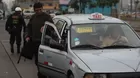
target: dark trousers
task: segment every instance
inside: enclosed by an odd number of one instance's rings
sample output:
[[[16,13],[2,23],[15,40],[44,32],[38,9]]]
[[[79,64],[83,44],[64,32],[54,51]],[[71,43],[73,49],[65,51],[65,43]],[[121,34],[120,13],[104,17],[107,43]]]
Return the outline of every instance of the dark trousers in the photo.
[[[35,57],[35,63],[37,66],[38,62],[38,50],[40,43],[40,41],[33,41],[33,50]]]
[[[15,42],[16,39],[16,41],[17,46],[19,46],[21,45],[21,32],[11,32],[10,35],[10,43],[12,46]]]
[[[37,67],[38,70],[38,52],[39,46],[41,42],[39,41],[32,41],[33,43],[33,49],[35,57],[35,63]],[[44,78],[46,77],[42,76],[40,72],[37,73],[38,77],[39,78]]]

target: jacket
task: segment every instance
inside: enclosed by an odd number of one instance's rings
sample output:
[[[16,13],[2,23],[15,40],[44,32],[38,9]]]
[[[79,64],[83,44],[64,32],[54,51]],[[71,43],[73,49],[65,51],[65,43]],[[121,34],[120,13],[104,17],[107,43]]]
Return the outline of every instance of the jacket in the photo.
[[[53,21],[50,15],[47,14],[43,12],[43,13],[38,15],[36,14],[32,15],[31,19],[30,19],[26,29],[26,37],[30,37],[33,41],[40,41],[41,39],[42,33],[40,31],[41,27],[44,26],[45,21],[47,21],[53,23]]]
[[[11,32],[21,32],[22,28],[24,28],[24,32],[25,32],[26,24],[23,17],[24,16],[14,13],[10,15],[6,22],[5,29],[6,31]]]

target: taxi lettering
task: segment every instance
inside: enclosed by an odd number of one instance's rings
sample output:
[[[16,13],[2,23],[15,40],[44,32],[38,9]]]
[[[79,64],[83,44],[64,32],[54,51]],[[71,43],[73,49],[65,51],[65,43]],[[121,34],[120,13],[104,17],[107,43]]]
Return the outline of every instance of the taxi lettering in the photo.
[[[76,32],[77,30],[77,33],[88,33],[93,32],[92,27],[80,27],[82,28],[77,28]]]

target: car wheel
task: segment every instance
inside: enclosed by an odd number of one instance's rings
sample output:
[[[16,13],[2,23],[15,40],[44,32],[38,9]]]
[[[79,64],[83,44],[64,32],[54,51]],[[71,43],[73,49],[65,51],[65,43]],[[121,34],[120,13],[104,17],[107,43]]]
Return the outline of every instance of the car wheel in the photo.
[[[74,76],[75,75],[71,74],[67,77],[70,78],[74,78]]]

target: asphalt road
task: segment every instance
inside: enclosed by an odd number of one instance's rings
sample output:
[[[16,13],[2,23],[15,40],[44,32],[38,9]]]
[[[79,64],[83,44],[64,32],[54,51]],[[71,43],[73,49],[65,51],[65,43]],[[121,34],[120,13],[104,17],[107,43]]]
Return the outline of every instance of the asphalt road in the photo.
[[[33,60],[26,60],[24,63],[24,58],[22,58],[20,64],[17,64],[17,62],[19,55],[15,53],[15,54],[12,55],[10,51],[9,40],[9,35],[5,30],[5,22],[6,21],[2,20],[0,22],[0,78],[37,78],[37,70]],[[135,29],[136,25],[138,30],[139,26],[139,22],[135,23],[131,22],[131,23],[134,27]],[[16,50],[16,44],[15,46],[15,52]]]

